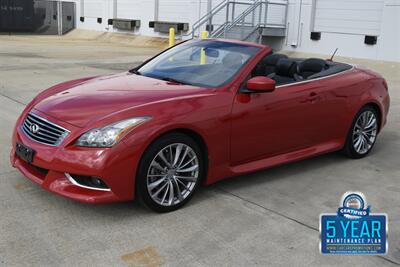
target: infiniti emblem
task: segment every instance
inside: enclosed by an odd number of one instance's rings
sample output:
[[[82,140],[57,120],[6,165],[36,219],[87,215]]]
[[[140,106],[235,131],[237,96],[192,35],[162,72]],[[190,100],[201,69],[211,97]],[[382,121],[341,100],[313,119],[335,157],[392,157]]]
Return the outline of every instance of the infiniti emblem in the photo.
[[[39,125],[33,123],[33,124],[30,125],[29,128],[32,133],[37,133],[40,129]]]

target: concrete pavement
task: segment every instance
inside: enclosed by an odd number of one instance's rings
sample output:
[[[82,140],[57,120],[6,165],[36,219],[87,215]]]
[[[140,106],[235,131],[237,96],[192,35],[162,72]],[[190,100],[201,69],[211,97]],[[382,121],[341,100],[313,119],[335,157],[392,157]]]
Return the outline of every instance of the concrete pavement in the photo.
[[[229,179],[201,189],[189,204],[182,209],[168,214],[157,214],[143,208],[136,203],[123,203],[107,205],[85,205],[49,193],[27,179],[9,166],[10,136],[16,119],[26,104],[40,91],[58,82],[88,76],[119,72],[128,69],[159,51],[157,47],[144,48],[122,43],[54,37],[43,38],[22,36],[16,37],[0,36],[0,254],[0,266],[252,266],[391,266],[400,265],[400,228],[398,224],[400,217],[400,116],[400,64],[346,58],[340,60],[366,65],[383,74],[388,80],[392,100],[389,120],[370,156],[360,160],[350,160],[336,153]],[[389,216],[389,254],[384,256],[325,256],[320,254],[318,248],[319,235],[318,231],[319,215],[324,212],[335,212],[342,194],[350,190],[363,191],[372,207],[372,212],[386,212]]]

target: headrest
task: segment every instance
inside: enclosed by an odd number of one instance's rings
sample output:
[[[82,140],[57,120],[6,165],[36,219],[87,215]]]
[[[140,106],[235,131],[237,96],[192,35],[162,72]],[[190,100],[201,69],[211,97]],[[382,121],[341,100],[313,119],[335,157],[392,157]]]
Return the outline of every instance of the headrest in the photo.
[[[262,64],[264,64],[266,66],[272,65],[275,66],[280,59],[287,59],[288,57],[287,55],[281,54],[272,54],[267,56],[262,60]]]
[[[225,67],[232,68],[237,68],[237,67],[242,65],[243,63],[243,58],[240,54],[231,52],[227,54],[226,54],[222,60],[222,62]]]
[[[320,72],[325,69],[326,65],[326,64],[325,60],[320,59],[316,58],[310,58],[305,60],[298,65],[298,69],[299,73],[306,72],[311,72],[316,73]]]
[[[288,59],[283,59],[280,59],[277,64],[275,70],[275,74],[280,76],[293,77],[297,70],[297,64],[295,61]]]

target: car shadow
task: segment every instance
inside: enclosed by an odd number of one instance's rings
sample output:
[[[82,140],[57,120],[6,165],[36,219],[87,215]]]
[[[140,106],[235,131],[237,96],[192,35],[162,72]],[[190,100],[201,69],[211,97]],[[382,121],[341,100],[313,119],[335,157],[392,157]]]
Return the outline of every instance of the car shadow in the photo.
[[[297,175],[317,172],[319,170],[351,160],[347,158],[342,154],[337,152],[327,154],[303,160],[285,164],[274,167],[237,176],[230,177],[210,185],[200,187],[190,202],[180,210],[181,212],[195,206],[200,205],[204,202],[209,200],[210,195],[226,194],[224,191],[234,188],[246,189],[246,187],[262,186],[277,180],[291,179]],[[142,206],[137,200],[128,202],[96,205],[88,204],[84,204],[71,200],[66,200],[71,202],[70,205],[75,209],[81,210],[85,213],[97,213],[104,217],[109,217],[111,220],[117,217],[127,218],[131,218],[143,216],[147,217],[156,216],[158,214]],[[370,153],[373,154],[374,150]]]
[[[328,166],[336,164],[339,162],[349,161],[350,160],[338,152],[334,152],[336,153],[332,153],[310,158],[281,165],[237,176],[227,178],[216,183],[210,186],[219,187],[223,187],[239,183],[243,186],[264,183],[268,183],[277,180],[289,178],[295,175],[302,174],[300,173],[314,172],[327,167]]]

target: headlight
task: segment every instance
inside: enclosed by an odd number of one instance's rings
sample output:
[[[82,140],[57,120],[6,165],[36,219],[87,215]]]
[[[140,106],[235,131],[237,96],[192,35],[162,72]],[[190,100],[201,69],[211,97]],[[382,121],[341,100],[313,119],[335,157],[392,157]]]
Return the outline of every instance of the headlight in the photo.
[[[116,122],[101,128],[97,128],[90,130],[84,134],[77,140],[75,144],[76,146],[91,147],[112,147],[117,143],[134,128],[139,125],[151,119],[151,117],[136,117]]]

